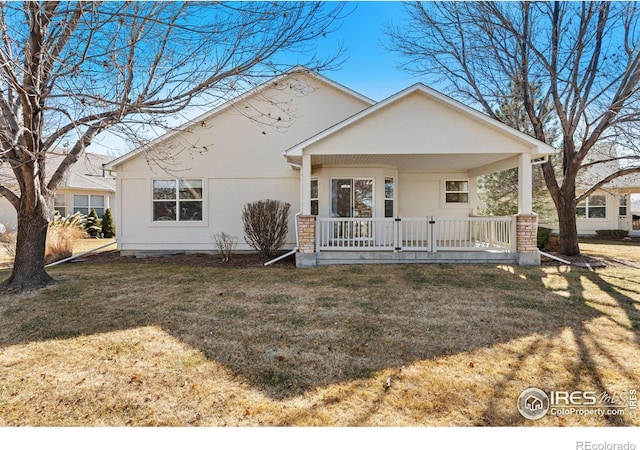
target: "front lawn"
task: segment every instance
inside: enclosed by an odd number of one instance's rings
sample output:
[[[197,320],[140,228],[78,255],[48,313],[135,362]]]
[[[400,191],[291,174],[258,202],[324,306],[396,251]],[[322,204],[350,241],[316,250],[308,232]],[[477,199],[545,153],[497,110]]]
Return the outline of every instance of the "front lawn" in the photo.
[[[339,266],[302,270],[286,267],[209,267],[169,258],[147,260],[100,258],[49,269],[59,283],[30,295],[0,296],[0,426],[124,426],[306,425],[311,426],[566,426],[640,425],[640,420],[627,415],[547,416],[534,422],[523,418],[516,408],[516,400],[524,388],[537,387],[547,391],[593,391],[624,395],[640,386],[640,271],[621,262],[596,271],[560,266],[522,268],[514,266],[458,265]],[[606,251],[616,252],[609,242]]]

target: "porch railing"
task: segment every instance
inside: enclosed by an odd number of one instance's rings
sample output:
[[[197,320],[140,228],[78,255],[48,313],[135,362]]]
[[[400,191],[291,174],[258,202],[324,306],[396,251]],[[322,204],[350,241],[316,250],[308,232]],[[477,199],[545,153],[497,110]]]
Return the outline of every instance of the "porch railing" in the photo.
[[[317,218],[316,245],[318,251],[339,250],[402,251],[476,250],[490,250],[507,252],[514,251],[514,218],[507,217],[438,218],[432,216],[421,218]]]
[[[514,219],[510,217],[470,217],[461,219],[445,218],[437,219],[435,225],[436,245],[438,250],[486,250],[490,249],[506,251],[513,251],[513,231]]]

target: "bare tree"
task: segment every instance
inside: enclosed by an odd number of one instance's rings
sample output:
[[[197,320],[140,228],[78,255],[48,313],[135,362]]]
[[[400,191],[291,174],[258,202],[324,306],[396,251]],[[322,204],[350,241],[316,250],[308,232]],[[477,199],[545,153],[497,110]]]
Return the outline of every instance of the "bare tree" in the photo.
[[[436,83],[445,82],[460,97],[475,104],[496,119],[495,107],[511,96],[514,83],[536,139],[546,142],[545,123],[559,129],[562,154],[560,170],[554,170],[553,158],[543,165],[544,178],[558,213],[562,253],[569,255],[579,254],[576,220],[576,204],[618,176],[640,171],[640,154],[637,149],[640,90],[640,24],[638,20],[639,4],[631,2],[443,2],[409,4],[406,8],[409,19],[406,24],[389,31],[395,49],[405,56],[407,69],[429,77]],[[611,161],[618,161],[617,169],[603,175],[576,196],[576,178],[585,164],[613,167]],[[603,159],[595,156],[593,150],[604,145],[615,150]],[[544,105],[551,103],[553,117],[549,121]],[[542,100],[537,102],[537,88]]]
[[[277,61],[284,55],[287,66],[303,63],[314,69],[325,68],[332,60],[319,61],[314,55],[314,42],[333,30],[341,17],[344,5],[319,2],[46,2],[0,3],[0,156],[3,169],[12,175],[1,180],[0,193],[16,208],[18,219],[17,245],[13,273],[4,285],[17,289],[31,289],[45,285],[51,280],[44,268],[44,245],[55,193],[69,169],[98,135],[108,130],[136,139],[139,125],[168,126],[167,117],[179,113],[196,102],[213,102],[283,71]],[[55,152],[64,154],[62,164],[48,171],[47,156]],[[302,54],[310,60],[302,62],[294,60]]]

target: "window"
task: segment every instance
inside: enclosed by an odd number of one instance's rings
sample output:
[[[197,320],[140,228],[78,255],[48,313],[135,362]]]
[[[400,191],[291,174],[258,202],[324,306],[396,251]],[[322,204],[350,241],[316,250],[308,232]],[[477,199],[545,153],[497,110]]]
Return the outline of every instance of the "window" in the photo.
[[[104,207],[105,203],[104,196],[92,195],[73,195],[73,213],[80,213],[88,216],[91,210],[95,210],[99,218],[103,217],[105,208]]]
[[[606,195],[591,195],[577,205],[576,210],[576,214],[578,218],[599,219],[606,218]]]
[[[58,212],[62,217],[66,216],[66,201],[65,194],[56,194],[54,201],[54,210]]]
[[[311,188],[310,203],[311,215],[318,215],[319,205],[318,200],[319,196],[318,191],[318,179],[311,178]]]
[[[98,196],[90,195],[90,208],[91,210],[95,210],[99,218],[102,218],[104,214],[105,206],[104,196]]]
[[[619,196],[619,216],[623,217],[627,217],[628,213],[628,208],[627,210],[628,204],[628,198],[626,194],[622,194],[620,195]]]
[[[194,179],[181,179],[179,180],[153,180],[153,221],[202,221],[202,180]]]
[[[469,184],[468,180],[445,180],[445,199],[446,203],[469,203]]]
[[[390,177],[386,177],[385,180],[384,190],[385,202],[385,217],[387,218],[394,217],[394,205],[395,193],[394,178]]]

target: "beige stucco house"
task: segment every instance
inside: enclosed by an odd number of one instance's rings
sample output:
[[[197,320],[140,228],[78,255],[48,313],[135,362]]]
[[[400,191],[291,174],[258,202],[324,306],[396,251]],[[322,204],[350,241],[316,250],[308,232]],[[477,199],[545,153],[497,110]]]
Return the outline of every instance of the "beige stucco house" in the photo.
[[[634,207],[633,199],[640,194],[640,177],[636,174],[621,177],[613,181],[604,187],[592,193],[584,200],[578,204],[577,209],[578,218],[577,223],[578,235],[595,235],[597,230],[612,230],[616,229],[629,231],[630,235],[640,235],[640,211],[638,207]],[[554,223],[552,229],[557,228]]]
[[[251,250],[243,239],[241,212],[245,203],[268,198],[290,202],[292,213],[287,248],[295,251],[298,266],[334,263],[381,262],[498,262],[539,264],[535,241],[537,219],[531,205],[531,168],[555,149],[423,85],[418,83],[378,103],[325,77],[301,67],[296,68],[224,104],[172,132],[105,165],[116,176],[118,247],[122,254],[215,251],[213,235],[222,231],[238,237],[238,250]],[[513,167],[519,167],[519,215],[512,217],[477,217],[477,179],[480,175]]]
[[[108,208],[115,214],[115,189],[116,185],[115,178],[103,170],[103,165],[114,158],[109,156],[95,153],[86,153],[71,167],[56,194],[54,208],[63,216],[70,215],[77,212],[88,215],[93,208],[100,218]],[[17,225],[17,217],[15,209],[4,197],[0,197],[0,224],[10,229]],[[58,153],[53,153],[47,156],[47,165],[49,173],[52,174],[66,155],[63,149]],[[10,179],[14,176],[7,172],[1,175]]]
[[[640,207],[638,203],[640,196],[640,173],[632,173],[614,179],[589,195],[577,205],[577,228],[578,234],[584,236],[595,235],[597,230],[626,230],[631,235],[640,235]],[[608,162],[595,165],[588,165],[579,172],[577,179],[577,193],[583,193],[596,182],[621,169],[619,162],[615,160],[607,161],[607,159],[617,155],[595,151],[594,159]],[[551,223],[542,223],[541,226],[548,227],[557,232],[559,227],[556,221]]]

